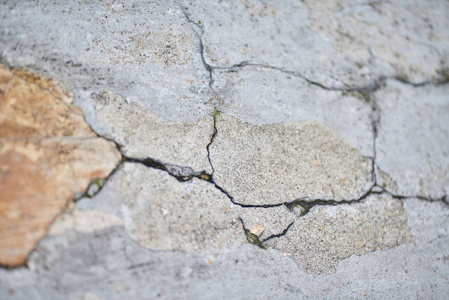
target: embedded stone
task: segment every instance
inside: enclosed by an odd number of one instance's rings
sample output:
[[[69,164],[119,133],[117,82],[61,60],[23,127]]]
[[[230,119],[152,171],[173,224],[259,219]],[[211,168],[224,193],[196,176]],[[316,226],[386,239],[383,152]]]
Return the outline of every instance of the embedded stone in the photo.
[[[37,243],[46,233],[47,229],[59,212],[76,196],[84,192],[92,180],[108,176],[122,158],[120,154],[113,143],[98,137],[84,121],[81,111],[72,104],[72,98],[65,90],[52,80],[23,70],[17,70],[0,67],[0,191],[0,239],[2,246],[0,250],[0,264],[11,267],[23,264]]]

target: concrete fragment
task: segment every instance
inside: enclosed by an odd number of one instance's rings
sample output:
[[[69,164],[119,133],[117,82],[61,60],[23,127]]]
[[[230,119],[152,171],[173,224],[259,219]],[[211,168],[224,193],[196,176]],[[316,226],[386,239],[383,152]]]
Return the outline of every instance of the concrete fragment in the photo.
[[[80,110],[71,104],[72,98],[50,79],[22,70],[10,70],[1,66],[0,71],[0,191],[0,240],[2,244],[0,251],[0,264],[8,266],[16,266],[24,263],[28,254],[45,234],[48,227],[59,212],[76,195],[83,192],[93,179],[107,177],[122,157],[113,144],[96,136],[84,121]]]
[[[98,119],[112,138],[122,146],[121,150],[127,157],[142,158],[149,157],[163,163],[192,168],[191,173],[205,171],[209,173],[212,172],[208,159],[207,147],[213,133],[213,116],[204,117],[193,123],[173,122],[164,121],[137,102],[128,103],[120,96],[109,91],[103,91],[94,95]]]
[[[366,192],[372,184],[370,159],[363,156],[333,130],[314,122],[294,123],[286,123],[262,126],[248,124],[225,114],[218,114],[217,119],[217,134],[210,148],[210,156],[214,171],[214,181],[232,195],[237,203],[257,205],[275,204],[291,201],[300,198],[321,199],[356,199]]]
[[[207,63],[220,67],[228,67],[246,61],[265,64],[297,72],[312,80],[331,87],[361,86],[372,84],[380,75],[397,76],[414,82],[418,82],[444,78],[442,70],[448,67],[449,47],[448,20],[449,4],[444,1],[420,1],[414,2],[404,1],[367,3],[360,1],[349,4],[345,1],[285,1],[269,4],[254,0],[237,3],[229,1],[211,2],[181,1],[186,11],[195,22],[201,22],[204,32],[205,58]]]
[[[363,202],[351,205],[345,204],[334,206],[322,206],[313,208],[308,214],[297,220],[285,235],[279,238],[267,240],[266,246],[279,250],[290,255],[300,267],[309,272],[319,275],[334,272],[337,264],[342,260],[354,254],[361,255],[377,250],[388,249],[410,241],[412,237],[407,225],[407,215],[400,201],[384,195],[385,196],[370,196]]]
[[[395,81],[389,80],[385,87],[376,92],[375,96],[381,115],[378,127],[378,137],[376,141],[377,156],[376,163],[380,170],[388,173],[392,180],[381,177],[379,183],[394,192],[404,195],[419,195],[434,198],[439,198],[447,194],[449,190],[449,130],[447,124],[449,117],[449,85],[415,87]]]
[[[373,143],[373,132],[370,120],[371,109],[369,96],[356,92],[331,91],[309,83],[302,78],[290,74],[267,68],[250,66],[231,71],[221,70],[214,70],[214,82],[213,87],[220,101],[217,105],[218,110],[244,121],[254,124],[261,125],[285,122],[294,122],[315,121],[323,124],[337,132],[365,156],[374,156]]]
[[[178,250],[211,249],[241,245],[245,240],[241,224],[238,220],[238,206],[233,205],[230,200],[210,183],[194,178],[188,182],[180,182],[163,171],[147,168],[139,164],[126,163],[123,168],[113,178],[113,183],[124,204],[122,210],[126,228],[130,235],[142,245],[155,250]]]

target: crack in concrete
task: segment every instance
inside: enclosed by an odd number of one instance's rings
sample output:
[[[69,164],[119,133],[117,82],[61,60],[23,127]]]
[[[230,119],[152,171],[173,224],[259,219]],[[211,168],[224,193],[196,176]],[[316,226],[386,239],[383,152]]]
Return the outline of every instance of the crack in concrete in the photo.
[[[449,69],[441,69],[436,71],[439,76],[436,80],[430,80],[419,82],[414,82],[410,81],[405,77],[400,75],[392,76],[381,75],[371,83],[363,86],[330,87],[309,78],[297,71],[290,70],[280,67],[273,66],[267,63],[255,63],[245,60],[231,66],[214,66],[207,63],[203,37],[205,30],[204,26],[199,21],[197,22],[193,21],[189,14],[179,1],[180,0],[175,0],[175,2],[183,13],[187,21],[187,22],[200,29],[200,34],[195,29],[195,32],[199,40],[200,46],[200,53],[203,64],[205,68],[209,73],[209,86],[215,97],[217,94],[212,86],[214,81],[213,76],[213,70],[225,70],[234,71],[235,69],[242,68],[249,66],[256,66],[279,71],[293,76],[301,78],[310,84],[314,85],[326,90],[333,91],[351,92],[356,91],[364,93],[373,91],[378,88],[381,84],[387,80],[395,80],[405,84],[417,87],[421,87],[431,85],[437,86],[449,84]],[[370,61],[374,61],[376,59],[369,45],[365,45],[366,49],[370,56]]]
[[[210,147],[212,144],[215,138],[218,131],[217,129],[216,122],[216,116],[221,112],[215,109],[213,116],[213,129],[214,129],[210,139],[210,141],[206,147],[207,151],[207,156],[212,172],[211,176],[213,175],[215,170],[214,169],[210,156]]]
[[[355,199],[337,201],[333,199],[308,199],[307,197],[277,204],[255,205],[242,204],[235,201],[231,194],[215,182],[213,178],[214,168],[210,156],[210,148],[218,132],[216,121],[216,116],[221,112],[215,109],[213,117],[214,129],[210,141],[206,147],[208,160],[212,170],[212,174],[208,174],[204,171],[197,173],[193,173],[186,176],[175,174],[168,169],[166,164],[148,157],[146,158],[134,158],[125,156],[120,149],[120,146],[113,140],[97,134],[98,136],[115,143],[122,156],[122,160],[106,179],[105,177],[103,184],[95,194],[97,194],[114,173],[117,171],[124,162],[139,163],[147,167],[162,170],[166,172],[181,182],[189,181],[194,178],[207,181],[211,183],[220,191],[235,205],[245,208],[270,208],[282,206],[286,206],[289,212],[297,216],[293,211],[294,206],[301,206],[303,211],[299,217],[305,216],[314,206],[333,206],[343,204],[352,204],[361,202],[371,195],[386,193],[390,195],[395,199],[402,200],[412,198],[428,201],[441,201],[449,206],[449,199],[446,195],[438,199],[432,199],[422,196],[407,196],[395,194],[387,190],[383,187],[377,185],[376,162],[376,141],[378,134],[378,123],[380,120],[380,114],[378,106],[374,98],[373,93],[383,86],[387,80],[395,80],[416,87],[420,87],[430,85],[443,85],[449,83],[449,75],[438,81],[426,81],[418,83],[413,83],[400,76],[380,76],[371,83],[364,86],[330,87],[308,78],[304,75],[298,72],[279,67],[272,66],[268,64],[254,63],[247,61],[243,61],[229,67],[214,66],[207,63],[206,58],[205,48],[202,35],[205,31],[204,26],[197,22],[193,21],[179,0],[174,0],[180,9],[189,23],[200,30],[194,30],[199,42],[199,49],[202,62],[204,67],[209,74],[209,88],[216,99],[218,99],[217,93],[213,88],[214,79],[213,78],[213,70],[222,70],[235,71],[236,69],[248,67],[261,67],[282,72],[303,79],[308,83],[329,91],[356,92],[360,93],[370,104],[372,111],[370,115],[373,133],[372,180],[373,184],[369,190],[359,198]],[[258,237],[245,228],[243,220],[239,218],[248,241],[249,242],[256,245],[261,248],[266,249],[262,243],[274,238],[279,238],[285,235],[295,222],[290,223],[281,233],[272,235],[260,241]],[[214,97],[206,102],[207,103],[214,99]],[[370,50],[370,56],[373,56]]]
[[[420,87],[432,85],[437,86],[449,84],[449,74],[443,73],[442,71],[441,80],[430,80],[416,83],[412,82],[401,76],[388,76],[382,75],[375,79],[372,83],[362,86],[348,86],[344,87],[332,86],[327,86],[317,81],[310,79],[299,72],[290,70],[280,67],[272,66],[268,64],[260,63],[253,63],[249,61],[244,61],[230,66],[212,66],[208,64],[206,65],[213,70],[226,70],[231,72],[241,68],[250,67],[259,67],[274,70],[294,76],[303,79],[308,83],[319,87],[325,90],[332,91],[353,92],[355,91],[363,93],[368,93],[377,89],[387,80],[395,80],[408,85],[416,87]]]
[[[195,178],[206,181],[212,184],[221,192],[235,205],[245,208],[272,208],[281,206],[285,206],[291,214],[295,215],[295,220],[288,225],[281,233],[273,234],[261,241],[258,237],[250,232],[245,226],[243,220],[239,217],[241,223],[248,242],[266,250],[266,247],[262,244],[269,240],[282,237],[286,235],[291,227],[295,224],[297,218],[300,218],[308,214],[312,207],[317,206],[333,206],[345,204],[350,205],[364,201],[369,195],[379,195],[385,193],[397,200],[416,199],[432,202],[442,202],[449,207],[449,196],[445,195],[437,199],[433,199],[419,195],[402,195],[396,194],[380,186],[375,182],[367,192],[357,199],[353,199],[337,201],[333,199],[308,199],[307,197],[281,203],[275,204],[257,205],[243,204],[236,202],[230,193],[216,183],[213,178],[214,169],[210,156],[210,147],[219,131],[216,125],[216,117],[220,112],[216,109],[213,116],[214,122],[214,131],[207,147],[208,159],[212,169],[212,174],[208,174],[204,171],[191,174],[187,176],[177,175],[170,171],[166,164],[149,157],[145,158],[135,158],[124,155],[119,144],[111,138],[108,138],[97,133],[91,128],[94,133],[99,137],[114,143],[122,156],[121,161],[107,177],[103,179],[102,184],[96,192],[88,198],[91,198],[98,194],[110,179],[120,168],[125,162],[134,163],[138,163],[150,168],[158,169],[164,171],[181,182],[189,181]],[[0,265],[0,268],[10,270],[20,268],[28,268],[28,259],[24,264],[11,268]],[[91,185],[90,183],[86,190],[81,197],[74,198],[72,202],[76,202],[86,196]],[[297,215],[293,210],[295,206],[300,206],[303,210],[301,215]],[[54,219],[51,224],[66,210],[64,208]],[[38,243],[30,254],[36,250],[39,244]],[[373,158],[373,164],[375,164],[375,155]],[[374,99],[370,98],[373,104]],[[373,130],[378,129],[373,126]]]
[[[296,220],[295,220],[289,224],[281,233],[277,234],[273,234],[261,241],[259,242],[262,243],[262,244],[269,240],[276,238],[279,238],[285,236],[290,228],[295,224]]]
[[[245,226],[243,219],[239,217],[239,221],[241,222],[244,233],[247,239],[248,243],[255,245],[262,249],[266,250],[267,249],[262,243],[262,241],[260,241],[258,236],[250,232]]]
[[[245,208],[271,208],[285,206],[291,214],[295,215],[295,220],[288,225],[280,234],[273,234],[261,241],[244,226],[243,220],[239,218],[248,242],[266,250],[266,248],[263,243],[271,239],[284,237],[296,221],[296,219],[307,215],[313,206],[333,206],[347,204],[351,205],[357,203],[363,202],[369,195],[379,195],[384,193],[388,194],[397,200],[403,200],[413,198],[426,201],[441,201],[449,206],[447,195],[437,199],[433,199],[423,196],[418,195],[414,196],[399,195],[389,191],[383,187],[377,184],[376,163],[376,151],[377,125],[380,119],[380,113],[373,94],[382,85],[378,84],[371,87],[353,91],[361,93],[364,98],[368,98],[372,109],[371,120],[373,131],[373,143],[374,155],[372,159],[372,174],[373,184],[370,189],[358,198],[354,199],[346,199],[338,201],[333,199],[312,199],[305,197],[276,204],[261,204],[257,205],[249,204],[244,204],[236,202],[231,194],[215,182],[213,177],[214,169],[210,154],[210,148],[218,132],[217,121],[216,119],[220,111],[215,109],[213,116],[214,130],[211,136],[210,141],[206,147],[208,160],[212,170],[211,174],[206,173],[205,171],[193,173],[186,176],[173,173],[167,166],[170,165],[151,158],[135,158],[124,155],[119,144],[112,139],[100,135],[96,133],[98,137],[114,142],[122,156],[122,160],[106,179],[105,178],[101,187],[95,194],[101,191],[105,184],[112,176],[125,162],[134,163],[138,163],[150,168],[158,169],[166,172],[180,182],[184,182],[189,181],[195,178],[206,181],[212,184],[230,200],[235,205]],[[302,209],[300,216],[292,210],[299,205]]]
[[[209,74],[209,82],[208,84],[210,89],[214,95],[215,97],[216,93],[212,87],[214,81],[213,78],[213,67],[206,62],[205,55],[205,49],[202,35],[203,35],[205,31],[204,26],[200,24],[200,21],[196,22],[192,20],[192,19],[186,10],[179,1],[180,0],[175,0],[175,2],[178,6],[184,15],[187,22],[193,24],[194,27],[199,28],[200,32],[194,30],[197,37],[199,41],[199,50],[202,62],[204,66],[204,67]]]

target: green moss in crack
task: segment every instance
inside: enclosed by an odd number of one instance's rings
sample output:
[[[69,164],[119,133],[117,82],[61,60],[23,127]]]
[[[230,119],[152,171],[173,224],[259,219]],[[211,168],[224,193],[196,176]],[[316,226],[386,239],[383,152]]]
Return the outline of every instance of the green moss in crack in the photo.
[[[313,206],[313,204],[302,203],[296,202],[293,202],[285,204],[288,210],[289,210],[293,213],[301,217],[307,214]]]
[[[438,79],[439,83],[445,84],[443,83],[449,83],[449,67],[444,67],[446,68],[442,68],[435,71],[438,77]]]
[[[342,91],[342,96],[349,96],[355,98],[356,98],[365,102],[366,103],[370,103],[370,94],[366,92],[356,91],[352,91],[350,92],[346,91]]]
[[[90,199],[97,195],[102,189],[107,180],[119,169],[124,165],[125,161],[124,157],[123,156],[121,161],[109,175],[105,178],[97,178],[91,181],[88,186],[84,193],[75,195],[73,201],[76,202],[82,198],[86,198]]]
[[[244,230],[247,240],[249,243],[257,246],[262,249],[266,250],[267,248],[261,243],[259,239],[256,235],[251,233],[249,229],[244,228]]]
[[[213,123],[214,127],[214,130],[217,131],[216,122],[216,117],[222,112],[220,111],[215,108],[214,110],[213,119],[214,125]]]
[[[74,202],[75,202],[83,198],[88,198],[90,199],[94,197],[100,191],[104,184],[105,180],[101,178],[96,178],[90,182],[87,188],[84,193],[80,194],[77,194],[74,198]]]

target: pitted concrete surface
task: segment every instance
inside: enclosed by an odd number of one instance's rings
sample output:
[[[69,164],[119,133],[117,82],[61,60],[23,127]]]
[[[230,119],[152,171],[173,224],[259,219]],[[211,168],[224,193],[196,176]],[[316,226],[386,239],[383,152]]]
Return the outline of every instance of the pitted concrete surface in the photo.
[[[24,264],[0,269],[0,299],[387,299],[444,299],[449,293],[449,129],[446,122],[449,118],[449,2],[443,1],[350,2],[346,1],[176,1],[3,1],[0,5],[0,61],[4,66],[56,79],[73,95],[74,104],[82,110],[86,123],[97,133],[96,139],[113,142],[123,158],[108,176],[92,181],[85,193],[66,204]],[[0,166],[0,175],[9,180],[7,168]],[[0,97],[10,87],[0,85]],[[2,213],[3,222],[12,216]],[[101,150],[89,150],[101,157]]]

